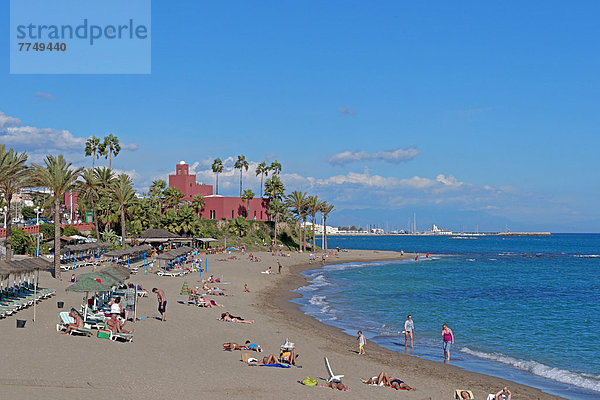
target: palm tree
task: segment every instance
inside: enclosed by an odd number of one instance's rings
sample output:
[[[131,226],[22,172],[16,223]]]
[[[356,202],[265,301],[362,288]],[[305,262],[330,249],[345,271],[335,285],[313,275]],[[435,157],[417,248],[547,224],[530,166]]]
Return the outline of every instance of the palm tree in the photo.
[[[222,172],[223,170],[223,166],[222,162],[220,158],[216,158],[213,163],[212,166],[212,170],[215,174],[216,172],[216,193],[214,194],[218,195],[218,174]]]
[[[315,232],[316,215],[320,210],[321,206],[321,202],[319,201],[317,195],[313,196],[309,196],[307,201],[308,207],[308,212],[310,213],[312,222],[312,242],[313,252],[316,249]]]
[[[115,179],[115,175],[113,171],[106,167],[96,167],[94,170],[94,176],[98,188],[99,200],[97,205],[96,205],[99,222],[102,222],[105,226],[104,230],[110,230],[110,224],[118,222],[118,211],[114,206],[110,200],[113,184]]]
[[[245,190],[242,196],[241,195],[242,200],[247,202],[247,207],[246,211],[247,215],[246,214],[246,219],[248,219],[250,212],[249,203],[251,199],[253,199],[255,194],[254,193],[251,189],[246,189],[248,190]]]
[[[264,176],[268,176],[269,170],[270,172],[270,167],[266,165],[267,164],[263,161],[257,166],[256,171],[256,176],[260,175],[261,177],[260,192],[260,198],[264,197],[263,196],[263,178]]]
[[[330,204],[326,202],[322,202],[321,204],[320,211],[323,217],[323,224],[324,240],[323,247],[325,251],[328,249],[327,242],[327,233],[326,229],[327,225],[326,222],[328,214],[334,210],[334,205]]]
[[[284,194],[285,188],[281,180],[277,175],[273,175],[270,179],[265,180],[265,194],[269,200],[279,199],[280,201]]]
[[[133,183],[130,177],[126,174],[120,174],[113,183],[112,190],[112,198],[119,205],[121,228],[121,245],[125,245],[125,217],[127,208],[135,203],[137,199],[135,196],[135,192],[133,189]]]
[[[108,230],[103,232],[102,237],[102,241],[104,242],[108,242],[113,243],[114,246],[118,245],[118,237],[115,231],[111,230]]]
[[[177,213],[177,232],[180,233],[187,234],[192,232],[195,230],[197,219],[193,209],[187,205],[182,205],[184,206],[180,207]]]
[[[94,175],[98,185],[101,190],[110,190],[110,189],[115,178],[115,174],[111,169],[104,167],[98,167],[94,169]]]
[[[180,203],[184,196],[179,189],[178,189],[174,187],[169,187],[165,189],[163,193],[165,198],[165,202],[167,206],[178,209]]]
[[[242,217],[235,217],[237,218],[231,220],[229,223],[229,230],[230,232],[240,236],[241,237],[245,235],[247,233],[248,229],[248,222]]]
[[[92,136],[86,141],[85,150],[85,156],[92,156],[93,165],[92,168],[96,167],[95,166],[95,160],[100,156],[97,154],[100,150],[100,139],[94,136]]]
[[[99,227],[95,202],[99,197],[99,186],[93,169],[89,168],[81,174],[82,180],[77,182],[76,189],[78,196],[78,203],[80,199],[89,202],[91,205],[96,232],[97,241],[100,241]]]
[[[286,197],[286,203],[287,206],[294,209],[293,211],[296,216],[300,243],[300,247],[303,251],[303,238],[302,225],[301,223],[303,211],[306,205],[307,199],[306,193],[296,190]]]
[[[239,155],[237,160],[234,166],[236,169],[240,169],[240,197],[242,197],[242,172],[244,168],[247,172],[248,171],[249,165],[248,161],[246,160],[244,155]]]
[[[83,168],[72,169],[71,163],[67,163],[62,154],[57,157],[49,155],[44,161],[44,165],[33,164],[32,182],[35,186],[48,188],[52,193],[54,204],[54,225],[55,229],[54,242],[54,272],[56,278],[60,278],[60,230],[61,226],[60,209],[60,203],[64,193],[72,189]]]
[[[149,189],[149,194],[151,198],[153,203],[158,206],[158,210],[159,214],[162,213],[163,207],[162,201],[163,199],[163,193],[167,186],[166,181],[159,179],[152,182],[152,184]]]
[[[205,206],[205,202],[202,195],[195,195],[192,201],[192,207],[196,210],[198,217],[199,219],[200,217],[200,212]]]
[[[5,241],[6,253],[6,261],[11,261],[12,254],[11,250],[12,246],[12,218],[10,214],[11,210],[11,203],[13,195],[17,193],[23,188],[27,186],[27,179],[31,170],[26,164],[28,157],[26,153],[18,153],[11,149],[7,151],[3,143],[0,147],[0,190],[4,194],[4,198],[6,202],[7,212],[6,237]]]
[[[272,170],[274,175],[279,175],[281,171],[282,167],[282,166],[276,159],[275,161],[271,163],[270,170]]]
[[[287,209],[285,205],[281,200],[277,198],[269,202],[269,208],[267,212],[275,217],[275,221],[274,242],[277,246],[278,226],[278,220],[279,216],[286,213]]]
[[[100,148],[100,154],[105,156],[105,158],[109,158],[109,168],[112,169],[112,156],[116,157],[119,153],[121,149],[118,138],[112,134],[108,134],[110,135],[104,138],[104,142],[100,145],[99,150]]]

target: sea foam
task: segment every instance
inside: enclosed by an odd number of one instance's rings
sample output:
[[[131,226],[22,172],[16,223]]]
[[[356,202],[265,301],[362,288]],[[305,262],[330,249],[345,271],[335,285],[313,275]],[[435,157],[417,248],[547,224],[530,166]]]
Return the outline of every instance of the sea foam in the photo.
[[[477,357],[502,363],[531,373],[539,376],[559,382],[575,386],[600,392],[600,375],[596,375],[572,372],[572,371],[551,367],[535,361],[527,360],[522,360],[514,358],[498,353],[487,353],[474,350],[464,347],[460,351]]]

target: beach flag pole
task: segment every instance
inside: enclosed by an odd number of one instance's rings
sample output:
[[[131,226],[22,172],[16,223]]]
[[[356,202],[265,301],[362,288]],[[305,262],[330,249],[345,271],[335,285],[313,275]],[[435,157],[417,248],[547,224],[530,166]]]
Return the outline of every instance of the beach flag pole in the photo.
[[[206,257],[205,260],[205,272],[207,272],[208,262]]]

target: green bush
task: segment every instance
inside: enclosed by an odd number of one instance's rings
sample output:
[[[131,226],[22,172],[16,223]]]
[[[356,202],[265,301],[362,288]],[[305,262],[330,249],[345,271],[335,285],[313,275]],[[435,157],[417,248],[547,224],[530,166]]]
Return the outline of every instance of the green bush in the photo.
[[[19,255],[28,254],[34,254],[36,250],[36,245],[33,239],[33,237],[26,233],[22,230],[18,228],[12,228],[11,231],[12,234],[11,239],[11,244],[14,254],[21,254]]]
[[[43,224],[39,226],[39,232],[43,234],[43,238],[45,239],[54,238],[54,231],[55,227],[54,224]]]
[[[66,226],[65,228],[61,230],[61,234],[64,236],[67,236],[80,235],[80,232],[75,228],[71,226]]]

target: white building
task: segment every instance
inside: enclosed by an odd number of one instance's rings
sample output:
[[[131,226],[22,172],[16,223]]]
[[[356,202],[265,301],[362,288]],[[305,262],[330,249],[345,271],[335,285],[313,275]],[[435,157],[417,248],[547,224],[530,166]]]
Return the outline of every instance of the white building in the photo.
[[[434,224],[430,230],[424,232],[424,234],[433,235],[453,235],[453,232],[440,229],[437,225]]]
[[[333,235],[338,234],[340,233],[337,227],[327,226],[326,227],[326,231],[327,235]],[[323,225],[319,224],[314,224],[315,234],[319,235],[323,233]],[[304,227],[312,227],[313,225],[312,223],[307,221],[308,222],[304,223]]]

